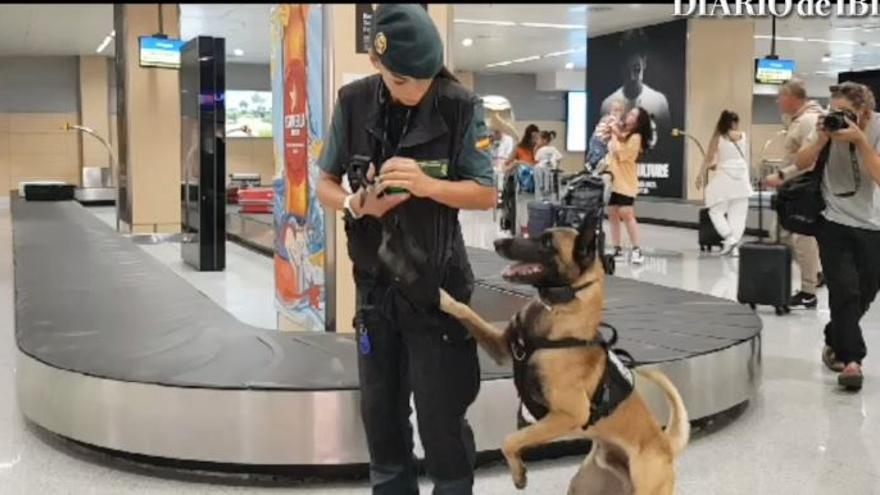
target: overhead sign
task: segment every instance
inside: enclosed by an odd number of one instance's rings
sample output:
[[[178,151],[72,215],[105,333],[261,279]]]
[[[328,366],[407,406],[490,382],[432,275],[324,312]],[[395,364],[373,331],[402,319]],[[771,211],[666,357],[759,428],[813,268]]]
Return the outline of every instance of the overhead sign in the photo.
[[[795,60],[779,59],[764,58],[757,61],[756,74],[755,79],[757,83],[766,84],[782,84],[789,80],[793,77],[795,70]]]
[[[140,67],[152,67],[177,69],[180,67],[181,51],[184,41],[175,39],[144,36],[139,38],[140,46]]]

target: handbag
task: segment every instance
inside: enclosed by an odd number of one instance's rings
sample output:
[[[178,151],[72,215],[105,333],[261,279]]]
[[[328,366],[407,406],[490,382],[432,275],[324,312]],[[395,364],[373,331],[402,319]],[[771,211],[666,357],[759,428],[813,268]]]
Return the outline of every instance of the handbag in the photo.
[[[821,151],[815,166],[811,171],[791,179],[781,184],[771,202],[771,208],[776,210],[779,224],[786,230],[803,235],[813,236],[817,234],[821,214],[825,207],[825,202],[822,195],[821,186],[825,168],[829,156],[831,142],[829,141]]]
[[[737,150],[739,154],[744,161],[746,165],[746,169],[742,170],[737,170],[736,173],[734,171],[724,167],[719,167],[719,170],[725,173],[730,177],[735,180],[739,180],[743,178],[743,174],[745,174],[748,170],[750,161],[746,157],[738,143],[736,141],[730,140]],[[744,133],[742,139],[744,139],[745,137]]]

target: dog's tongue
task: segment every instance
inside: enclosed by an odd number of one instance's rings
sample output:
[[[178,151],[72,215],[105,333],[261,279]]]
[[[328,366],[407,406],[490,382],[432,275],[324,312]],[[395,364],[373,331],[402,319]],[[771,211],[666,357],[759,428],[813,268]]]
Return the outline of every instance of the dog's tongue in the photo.
[[[507,277],[516,276],[524,276],[533,275],[541,271],[541,265],[534,263],[521,263],[508,266],[504,271],[503,276]]]

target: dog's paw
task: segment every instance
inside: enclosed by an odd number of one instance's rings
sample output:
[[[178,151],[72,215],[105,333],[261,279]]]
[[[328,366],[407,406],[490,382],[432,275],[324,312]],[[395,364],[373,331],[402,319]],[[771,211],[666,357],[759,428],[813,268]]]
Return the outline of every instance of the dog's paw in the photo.
[[[517,468],[511,468],[513,481],[514,484],[517,489],[522,490],[526,488],[527,484],[527,478],[526,469],[524,465],[520,464]]]
[[[516,488],[521,490],[525,488],[527,484],[527,479],[526,468],[522,460],[518,455],[514,454],[507,448],[502,448],[502,451],[505,457],[510,470],[513,481]]]

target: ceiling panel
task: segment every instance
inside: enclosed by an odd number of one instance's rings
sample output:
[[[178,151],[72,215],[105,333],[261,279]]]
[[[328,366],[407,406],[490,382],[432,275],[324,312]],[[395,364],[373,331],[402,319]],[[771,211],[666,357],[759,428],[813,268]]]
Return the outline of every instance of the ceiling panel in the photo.
[[[484,72],[545,72],[563,70],[568,62],[581,71],[587,62],[584,49],[587,38],[625,29],[672,20],[672,3],[666,5],[636,4],[454,4],[453,18],[461,20],[506,21],[513,26],[481,25],[454,23],[451,47],[456,68]],[[91,55],[112,29],[113,6],[108,4],[4,4],[0,6],[0,56],[75,55]],[[829,72],[880,67],[880,20],[871,18],[800,18],[791,16],[778,21],[778,35],[783,38],[777,44],[778,55],[796,60],[799,72],[809,80],[823,82],[832,78]],[[184,40],[200,34],[226,37],[230,61],[267,64],[269,56],[269,4],[181,4],[181,29]],[[769,40],[764,39],[771,31],[769,19],[757,19],[756,24],[755,56],[769,53]],[[571,24],[584,28],[564,29],[524,26],[523,23]],[[534,56],[541,58],[502,67],[486,68],[488,64]],[[556,57],[544,57],[548,54],[567,50],[581,51]],[[231,53],[237,48],[244,51],[244,57],[234,57]],[[465,37],[474,40],[470,48],[461,45]],[[114,52],[112,45],[103,54],[110,56]]]
[[[573,63],[576,70],[584,70],[586,63],[586,5],[568,4],[459,4],[453,6],[453,28],[452,45],[454,66],[458,70],[501,73],[550,72],[565,69],[566,63]],[[486,67],[491,64],[536,56],[542,58],[496,67]],[[565,25],[573,28],[537,27],[526,25],[531,23]],[[511,25],[471,24],[472,21],[483,22],[503,22]],[[543,56],[576,49],[575,53],[549,57]],[[474,41],[468,48],[462,44],[465,38]]]
[[[96,4],[32,4],[0,4],[0,56],[78,55],[95,54],[96,49],[113,28],[113,6]]]
[[[222,37],[226,39],[227,60],[231,62],[252,63],[268,63],[270,56],[270,16],[271,4],[181,4],[181,34],[184,39],[189,39],[199,35]],[[239,57],[234,55],[234,49],[241,49],[245,54]]]

